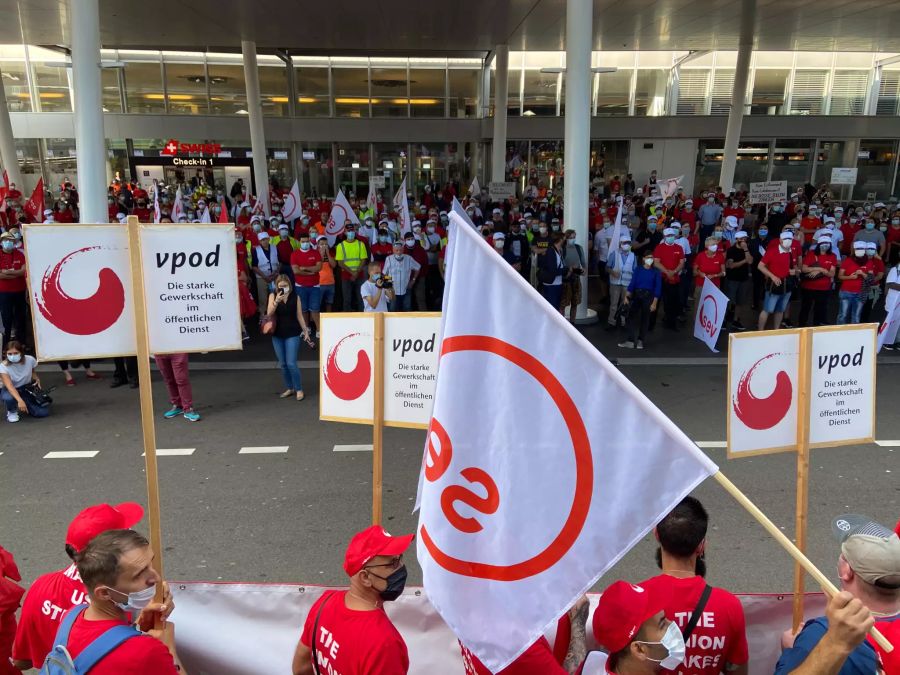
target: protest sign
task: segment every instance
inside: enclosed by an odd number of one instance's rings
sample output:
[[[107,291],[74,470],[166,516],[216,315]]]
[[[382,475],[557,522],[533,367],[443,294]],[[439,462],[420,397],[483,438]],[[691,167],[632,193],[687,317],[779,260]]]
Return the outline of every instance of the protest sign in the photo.
[[[787,181],[767,181],[765,182],[750,182],[749,201],[754,204],[770,203],[787,199]]]
[[[705,343],[713,353],[719,353],[715,347],[718,340],[728,305],[728,298],[710,279],[706,278],[701,291],[700,302],[695,318],[694,337]]]

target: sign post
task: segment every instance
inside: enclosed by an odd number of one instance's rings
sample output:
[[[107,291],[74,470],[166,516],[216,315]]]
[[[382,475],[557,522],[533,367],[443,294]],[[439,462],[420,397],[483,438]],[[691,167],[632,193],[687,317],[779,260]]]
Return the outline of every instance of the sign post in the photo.
[[[381,524],[383,517],[383,427],[427,429],[430,423],[440,346],[441,313],[373,313],[323,314],[320,344],[322,363],[320,371],[320,420],[373,425],[373,453],[372,518],[374,524]]]
[[[808,515],[808,482],[810,449],[874,441],[876,324],[863,324],[735,334],[730,335],[727,458],[797,450],[795,527],[797,550],[805,552]],[[803,597],[806,566],[795,556],[793,628],[798,629],[803,619]]]

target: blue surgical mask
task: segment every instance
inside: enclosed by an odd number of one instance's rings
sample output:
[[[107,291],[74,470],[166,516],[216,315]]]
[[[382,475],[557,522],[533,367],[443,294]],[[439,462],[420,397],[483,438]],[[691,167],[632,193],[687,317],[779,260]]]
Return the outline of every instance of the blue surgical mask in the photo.
[[[300,245],[301,250],[306,251],[310,250],[311,246],[312,245],[308,242],[301,242]]]
[[[388,243],[390,239],[388,236],[379,236],[379,242],[382,243]]]
[[[866,230],[874,230],[875,224],[871,221],[867,221],[865,225]]]
[[[11,363],[18,363],[21,361],[22,355],[19,353],[15,353],[11,354],[7,354],[7,360]]]
[[[5,252],[10,252],[14,249],[15,245],[15,243],[11,241],[3,241],[2,244],[2,250]]]
[[[381,274],[379,273],[373,273],[371,276],[372,281],[376,281],[380,279],[381,278]]]
[[[354,240],[356,235],[355,231],[348,231],[347,230],[346,235],[347,240],[352,241]]]
[[[759,236],[762,237],[766,237],[768,234],[768,230],[766,229],[760,229],[759,232]]]
[[[675,240],[675,236],[670,235],[665,237],[665,240],[667,244],[674,244]]]
[[[647,226],[647,229],[652,232],[656,230],[657,228],[657,223],[653,222],[649,222]]]
[[[139,612],[149,605],[153,599],[156,591],[155,586],[151,586],[143,590],[126,594],[111,587],[107,587],[110,591],[126,596],[127,600],[123,603],[115,602],[116,606],[126,612]]]

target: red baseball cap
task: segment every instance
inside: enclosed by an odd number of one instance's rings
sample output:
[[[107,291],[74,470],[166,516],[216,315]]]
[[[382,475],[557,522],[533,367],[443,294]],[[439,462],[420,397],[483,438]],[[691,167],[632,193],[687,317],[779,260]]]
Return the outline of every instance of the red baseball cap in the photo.
[[[94,537],[108,530],[131,528],[143,518],[144,510],[142,506],[136,503],[127,502],[113,506],[109,504],[100,504],[88,507],[81,511],[70,523],[66,536],[66,545],[70,545],[77,551],[82,551]]]
[[[596,641],[611,653],[616,653],[623,649],[631,642],[643,623],[664,609],[671,594],[669,589],[638,585],[618,580],[606,589],[601,596],[593,617],[593,630]]]
[[[379,525],[374,525],[352,536],[345,555],[344,570],[351,577],[357,573],[373,558],[380,555],[389,556],[399,555],[405,552],[415,535],[411,534],[396,537],[392,536]]]

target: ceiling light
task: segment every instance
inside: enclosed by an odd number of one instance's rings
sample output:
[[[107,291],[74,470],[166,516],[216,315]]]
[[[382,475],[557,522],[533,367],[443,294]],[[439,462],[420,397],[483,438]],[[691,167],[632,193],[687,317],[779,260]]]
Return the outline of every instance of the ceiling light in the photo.
[[[276,103],[287,103],[289,99],[285,96],[272,96],[274,97],[270,97],[270,101]]]
[[[40,98],[53,99],[60,99],[65,97],[65,94],[56,92],[43,92],[39,94]]]
[[[358,105],[368,104],[371,101],[367,98],[357,97],[341,97],[339,98],[335,98],[335,103],[339,104]],[[380,99],[372,98],[371,103],[375,104],[380,103]]]
[[[313,97],[298,97],[297,100],[298,103],[307,103],[305,104],[313,103],[317,102],[317,99]]]
[[[430,98],[412,98],[408,99],[404,98],[392,99],[393,104],[404,105],[408,103],[412,105],[435,105],[439,103],[440,99]]]

